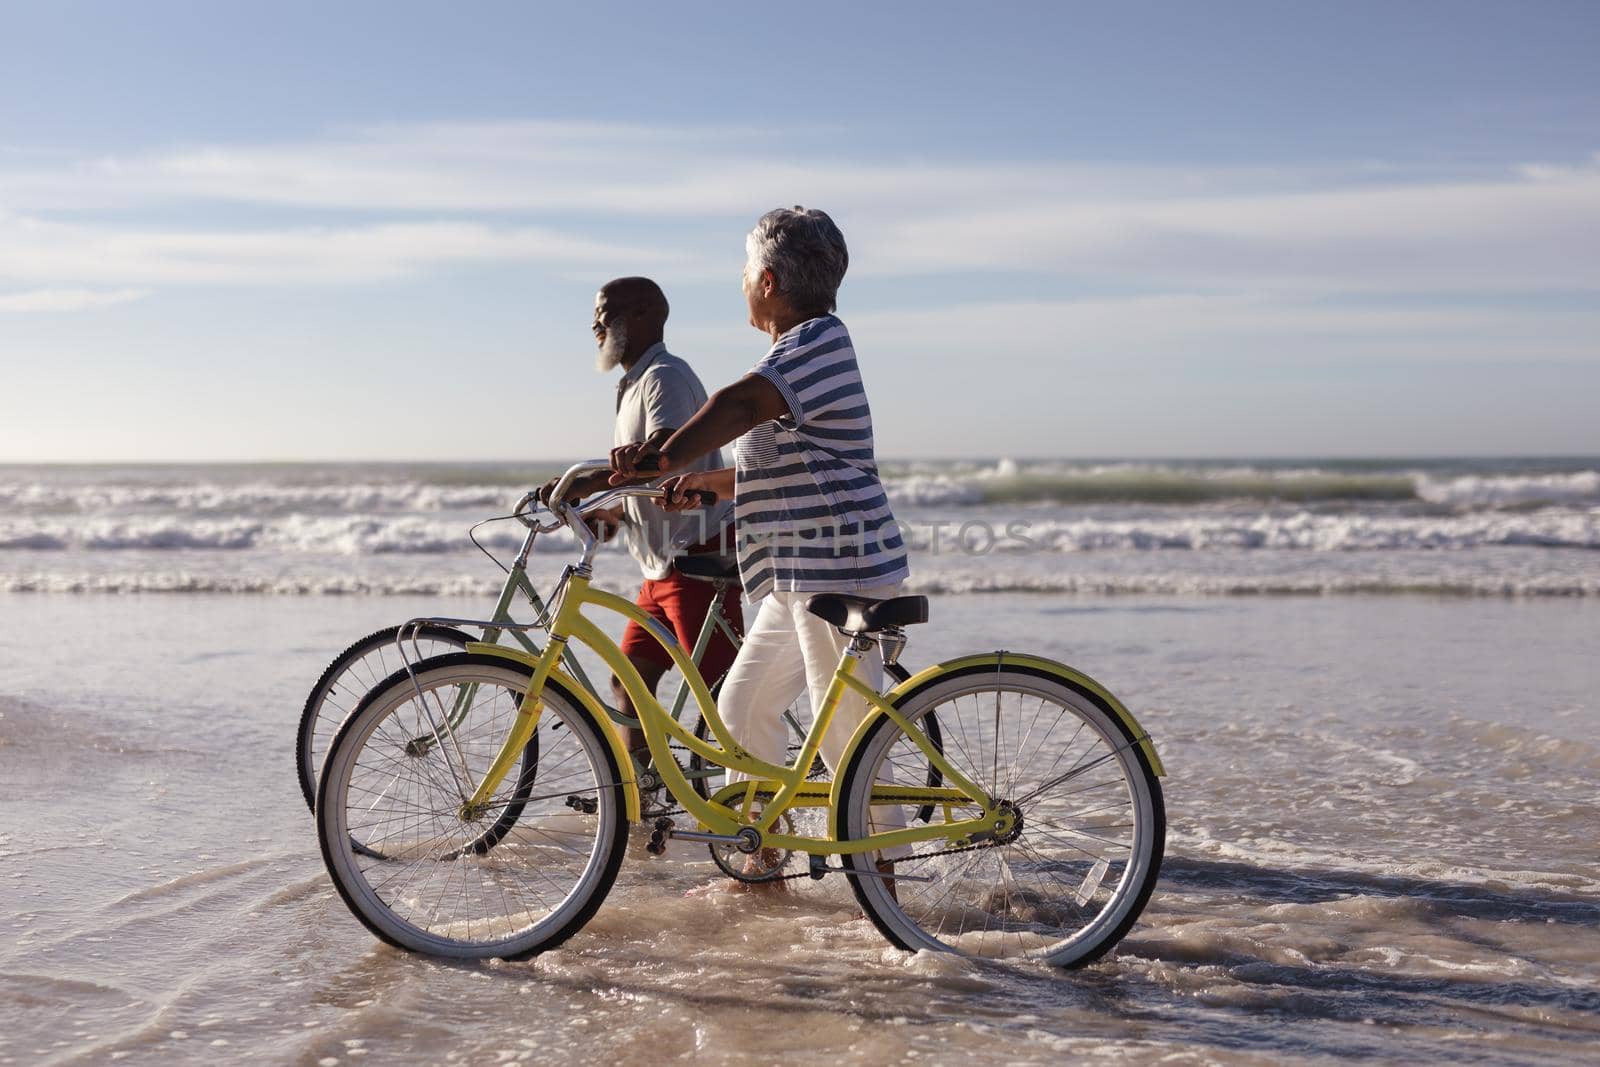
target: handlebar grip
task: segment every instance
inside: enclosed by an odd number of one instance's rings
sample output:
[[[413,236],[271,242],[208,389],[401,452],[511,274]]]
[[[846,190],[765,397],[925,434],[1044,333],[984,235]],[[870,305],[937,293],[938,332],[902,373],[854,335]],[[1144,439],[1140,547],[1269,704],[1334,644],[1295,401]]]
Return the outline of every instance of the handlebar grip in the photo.
[[[660,471],[660,459],[659,455],[643,457],[640,462],[636,464],[636,470],[641,473],[655,473]]]
[[[683,496],[694,501],[690,506],[701,508],[711,507],[718,502],[718,494],[712,491],[703,489],[685,489],[681,491]],[[660,490],[664,499],[665,490]]]

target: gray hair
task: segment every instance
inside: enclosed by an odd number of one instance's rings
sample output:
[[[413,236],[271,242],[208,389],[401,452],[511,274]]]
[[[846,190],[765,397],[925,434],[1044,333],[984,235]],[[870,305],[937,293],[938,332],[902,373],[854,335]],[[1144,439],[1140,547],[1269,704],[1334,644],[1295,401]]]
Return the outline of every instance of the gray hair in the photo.
[[[772,272],[778,288],[796,311],[820,315],[836,310],[836,295],[848,267],[848,252],[842,232],[824,211],[797,206],[792,209],[778,208],[763,215],[747,237],[747,277],[753,277],[766,269]]]

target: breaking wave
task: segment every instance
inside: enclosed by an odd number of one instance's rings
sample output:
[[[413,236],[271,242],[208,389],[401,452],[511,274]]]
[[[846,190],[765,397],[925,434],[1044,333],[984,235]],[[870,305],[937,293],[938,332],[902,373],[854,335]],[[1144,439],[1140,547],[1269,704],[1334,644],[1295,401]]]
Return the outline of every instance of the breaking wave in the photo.
[[[1600,504],[1600,469],[1545,474],[1447,475],[1417,471],[1348,472],[1318,468],[1189,467],[1125,464],[1093,466],[1026,464],[1003,460],[991,466],[953,471],[913,469],[885,477],[891,503],[921,506],[966,506],[988,504],[1110,504],[1199,505],[1235,502],[1306,504],[1416,503],[1449,510],[1469,510]]]
[[[508,511],[522,491],[533,487],[526,484],[448,486],[417,481],[349,484],[299,484],[198,482],[182,484],[126,484],[96,483],[73,485],[28,481],[0,484],[0,511],[61,515],[161,511],[191,514],[237,514],[267,516],[296,512],[336,514],[383,512],[433,512],[464,509],[483,511],[485,515]]]
[[[941,572],[924,571],[909,582],[906,591],[927,594],[1049,593],[1095,595],[1293,596],[1370,595],[1421,595],[1509,598],[1587,598],[1600,596],[1600,576],[1541,576],[1513,579],[1491,576],[1429,577],[1387,577],[1362,574],[1301,577],[1167,573],[1145,574],[1071,574],[1040,572]],[[207,594],[293,596],[435,596],[490,598],[501,590],[503,578],[496,573],[425,575],[362,574],[274,575],[237,575],[153,569],[110,573],[0,573],[0,594]],[[606,580],[597,585],[630,596],[638,582]]]
[[[1479,596],[1600,596],[1600,459],[1411,461],[1104,462],[981,460],[884,463],[883,473],[899,524],[913,548],[912,587],[930,593],[1024,592],[1249,595],[1407,592]],[[548,475],[554,465],[412,463],[125,467],[0,467],[0,592],[215,593],[254,595],[493,595],[501,574],[475,552],[467,535],[474,523],[508,512],[519,495]],[[513,556],[525,532],[514,522],[481,525],[477,537],[502,560]],[[538,538],[535,570],[554,572],[574,551],[573,537],[560,531]],[[603,571],[626,586],[637,569],[615,542]]]
[[[1584,511],[1493,511],[1441,516],[1293,513],[1213,514],[1185,513],[1136,519],[1054,518],[1021,512],[933,521],[911,514],[900,521],[915,547],[950,552],[1043,552],[1273,550],[1322,552],[1468,549],[1486,547],[1600,548],[1600,506]],[[464,521],[458,518],[409,515],[310,516],[294,514],[270,519],[161,516],[142,519],[0,519],[0,548],[31,551],[204,550],[257,550],[289,554],[378,555],[437,555],[471,551]],[[514,550],[522,536],[516,524],[498,524],[479,532],[480,541],[495,550]],[[536,542],[542,552],[570,552],[573,539],[564,530]]]
[[[1314,505],[1413,504],[1448,510],[1511,509],[1551,506],[1600,505],[1600,468],[1553,471],[1480,471],[1425,467],[1369,469],[1362,465],[1254,466],[1246,464],[1079,463],[1001,460],[990,463],[884,463],[883,475],[892,503],[915,506],[962,506],[1008,504],[1144,504],[1178,506],[1241,502]],[[523,470],[480,471],[478,479],[461,485],[435,476],[337,481],[327,471],[302,472],[275,482],[263,476],[235,482],[201,474],[191,481],[121,481],[108,478],[71,481],[41,477],[0,479],[0,513],[68,516],[160,512],[190,515],[271,517],[294,513],[322,515],[470,512],[486,515],[506,512],[523,492],[538,483]]]

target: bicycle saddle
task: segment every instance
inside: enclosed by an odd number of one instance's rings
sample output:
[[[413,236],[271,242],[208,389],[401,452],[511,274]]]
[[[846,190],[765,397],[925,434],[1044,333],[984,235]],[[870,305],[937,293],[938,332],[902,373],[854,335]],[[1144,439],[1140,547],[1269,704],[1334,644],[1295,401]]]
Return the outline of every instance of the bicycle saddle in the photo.
[[[926,596],[911,595],[877,600],[848,594],[816,594],[806,601],[807,610],[818,617],[847,632],[866,633],[928,621],[928,604]]]
[[[688,577],[714,581],[737,581],[739,576],[737,560],[708,553],[695,555],[680,556],[675,560],[673,565],[678,572]]]

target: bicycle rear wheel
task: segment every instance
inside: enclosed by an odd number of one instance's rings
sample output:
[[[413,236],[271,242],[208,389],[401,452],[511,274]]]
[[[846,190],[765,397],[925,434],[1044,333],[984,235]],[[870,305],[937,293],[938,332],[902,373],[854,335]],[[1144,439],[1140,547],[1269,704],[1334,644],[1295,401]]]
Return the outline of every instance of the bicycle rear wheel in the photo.
[[[1064,967],[1081,967],[1107,952],[1137,920],[1157,880],[1164,847],[1165,819],[1160,783],[1128,728],[1099,699],[1050,675],[1017,668],[982,667],[933,680],[902,698],[897,707],[914,727],[936,715],[942,729],[944,755],[960,774],[981,786],[1013,813],[1016,829],[962,848],[929,841],[894,854],[874,852],[845,857],[855,895],[881,932],[899,948],[949,951],[989,958],[1029,958]],[[839,839],[855,839],[899,825],[910,825],[919,808],[916,799],[874,800],[875,782],[920,782],[929,762],[919,745],[886,715],[872,725],[845,770],[834,832]],[[934,823],[976,818],[982,810],[976,802],[936,807]],[[902,877],[890,882],[869,875],[889,859]]]
[[[378,686],[404,665],[395,639],[401,627],[395,625],[370,634],[351,644],[330,663],[310,692],[303,708],[296,736],[296,773],[307,806],[314,810],[319,770],[329,745],[340,724],[366,693]],[[462,650],[475,638],[458,629],[437,624],[423,624],[417,632],[415,647],[408,636],[405,653],[415,662],[427,657]]]
[[[514,767],[480,811],[464,811],[464,799],[475,789],[510,730],[532,672],[498,657],[460,653],[425,661],[416,668],[416,686],[403,671],[372,692],[340,729],[325,760],[316,809],[319,838],[327,868],[346,906],[381,940],[414,951],[455,958],[522,958],[561,943],[590,918],[608,892],[622,860],[627,830],[621,775],[602,728],[579,701],[552,685],[541,694],[542,713],[535,735],[538,762],[537,793],[519,788],[525,777]],[[480,846],[512,807],[520,813],[491,850]],[[468,693],[464,711],[455,701]]]

